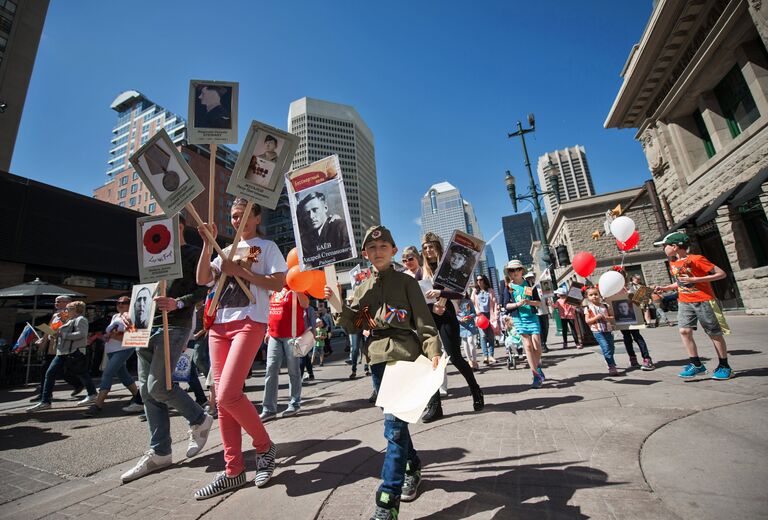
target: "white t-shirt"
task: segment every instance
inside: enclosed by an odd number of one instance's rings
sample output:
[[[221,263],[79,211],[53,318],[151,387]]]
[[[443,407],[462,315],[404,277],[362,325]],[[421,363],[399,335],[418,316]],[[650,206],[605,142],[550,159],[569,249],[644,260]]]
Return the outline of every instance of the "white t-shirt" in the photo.
[[[248,318],[257,323],[268,324],[269,302],[269,290],[250,283],[250,290],[257,302],[252,305],[240,287],[232,277],[227,277],[219,302],[215,323],[225,323]],[[244,259],[251,255],[255,259],[251,265],[251,272],[262,275],[268,275],[289,270],[285,260],[274,242],[257,237],[252,239],[240,241],[234,259]],[[217,256],[211,263],[217,279],[220,273],[221,257]],[[223,250],[224,254],[228,256],[231,246]]]
[[[112,319],[109,325],[106,330],[107,333],[115,331],[120,332],[125,332],[125,326],[123,322],[120,318],[120,313],[116,313],[118,314],[113,315]],[[118,339],[113,338],[105,343],[105,351],[107,354],[122,350],[122,341]]]

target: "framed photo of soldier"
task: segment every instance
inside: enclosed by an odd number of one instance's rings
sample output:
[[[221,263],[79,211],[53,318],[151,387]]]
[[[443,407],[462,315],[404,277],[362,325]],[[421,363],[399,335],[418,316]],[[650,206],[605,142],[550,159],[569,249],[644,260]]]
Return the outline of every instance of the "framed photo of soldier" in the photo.
[[[189,100],[187,128],[187,136],[189,144],[237,144],[237,136],[239,83],[233,82],[206,80],[191,80],[189,90]]]
[[[166,215],[175,215],[197,196],[204,191],[204,187],[188,164],[183,158],[164,129],[157,133],[129,158],[131,165],[152,194],[156,202],[163,210]]]
[[[357,253],[338,156],[333,155],[314,163],[286,174],[287,184],[300,265],[302,270],[321,268],[338,262],[355,258]]]
[[[154,297],[157,295],[158,283],[149,283],[133,285],[130,303],[129,316],[132,326],[126,330],[123,336],[122,346],[125,348],[143,348],[147,347],[151,333],[152,323],[156,308]]]
[[[455,291],[463,293],[466,289],[484,246],[484,241],[466,233],[456,230],[446,248],[434,279],[434,284],[438,284]]]
[[[285,174],[289,169],[299,143],[299,137],[259,122],[253,120],[227,186],[227,192],[237,197],[245,198],[270,209],[275,209],[285,182]]]
[[[610,302],[617,328],[621,326],[638,325],[638,317],[635,306],[630,299],[618,299]]]
[[[179,219],[178,214],[171,217],[165,215],[141,217],[137,219],[137,240],[139,264],[139,276],[141,283],[146,283],[164,280],[170,281],[182,277],[182,264],[180,252]]]

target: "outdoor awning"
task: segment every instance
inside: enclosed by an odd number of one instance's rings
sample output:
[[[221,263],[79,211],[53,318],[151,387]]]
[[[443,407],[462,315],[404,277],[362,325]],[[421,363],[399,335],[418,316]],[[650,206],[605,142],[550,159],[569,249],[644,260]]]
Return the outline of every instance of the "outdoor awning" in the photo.
[[[743,182],[738,184],[734,187],[724,192],[711,203],[707,205],[701,213],[696,219],[695,225],[700,226],[714,219],[717,215],[718,208],[723,205],[728,204],[739,191],[745,186],[746,182]]]
[[[737,207],[754,198],[760,195],[762,184],[768,181],[768,167],[765,167],[754,177],[750,181],[746,182],[742,189],[736,194],[735,194],[730,203],[732,206]]]

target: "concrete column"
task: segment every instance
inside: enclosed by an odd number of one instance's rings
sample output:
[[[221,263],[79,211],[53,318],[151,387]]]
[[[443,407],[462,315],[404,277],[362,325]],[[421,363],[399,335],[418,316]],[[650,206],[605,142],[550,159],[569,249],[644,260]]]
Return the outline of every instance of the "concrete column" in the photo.
[[[746,43],[737,49],[737,54],[739,63],[742,73],[761,116],[765,117],[768,113],[768,64],[765,57],[765,49],[761,49],[761,43],[757,41],[751,41]]]
[[[741,270],[751,268],[754,264],[755,260],[754,255],[744,228],[742,219],[740,214],[727,205],[723,205],[717,209],[717,216],[715,220],[719,232],[734,275]]]
[[[699,99],[699,107],[702,113],[702,118],[708,130],[714,146],[716,153],[730,143],[733,139],[726,120],[722,115],[722,110],[713,91],[709,91],[702,94]]]
[[[764,44],[768,49],[768,1],[764,0],[749,0],[749,13],[753,20],[756,28]]]
[[[766,182],[761,185],[762,192],[759,197],[762,207],[767,217],[768,215],[768,182]]]

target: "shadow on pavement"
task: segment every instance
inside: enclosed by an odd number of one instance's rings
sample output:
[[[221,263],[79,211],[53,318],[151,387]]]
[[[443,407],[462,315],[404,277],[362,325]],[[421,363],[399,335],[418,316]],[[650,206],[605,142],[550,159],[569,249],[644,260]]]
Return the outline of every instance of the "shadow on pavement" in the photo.
[[[11,428],[0,430],[0,445],[3,451],[13,449],[23,449],[43,445],[47,443],[63,440],[70,437],[59,432],[53,432],[48,428],[29,426],[17,426]]]
[[[473,463],[475,467],[469,470],[477,474],[488,473],[479,477],[453,480],[442,474],[447,480],[436,479],[427,467],[422,490],[441,489],[447,492],[472,493],[471,497],[431,514],[418,518],[427,519],[459,519],[485,512],[495,511],[491,519],[531,519],[552,518],[585,519],[590,518],[581,512],[580,507],[567,504],[577,490],[616,485],[620,482],[608,483],[608,475],[604,472],[593,468],[566,463],[550,464],[536,464],[502,467],[495,465]],[[499,462],[511,462],[511,458]],[[466,471],[466,467],[455,471]]]

